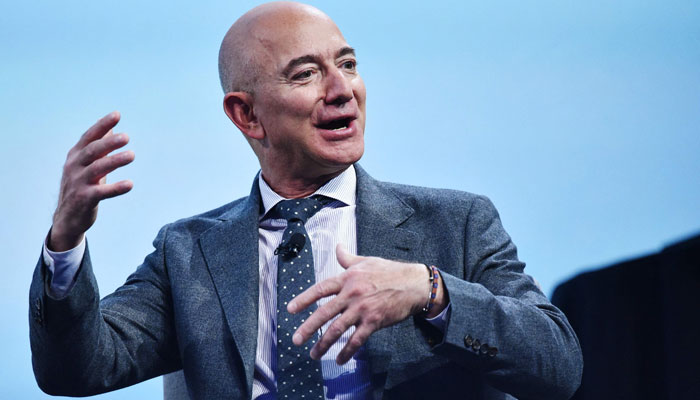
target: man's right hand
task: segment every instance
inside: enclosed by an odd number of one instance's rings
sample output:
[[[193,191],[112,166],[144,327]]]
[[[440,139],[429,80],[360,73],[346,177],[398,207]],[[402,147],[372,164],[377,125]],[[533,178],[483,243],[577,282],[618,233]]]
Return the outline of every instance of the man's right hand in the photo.
[[[130,139],[125,133],[114,134],[112,128],[120,121],[120,115],[116,110],[102,118],[86,131],[75,146],[69,151],[63,170],[58,205],[53,217],[53,224],[48,244],[49,249],[53,251],[65,251],[74,248],[83,240],[84,234],[94,223],[97,216],[98,204],[101,200],[121,195],[131,190],[134,184],[129,180],[106,184],[106,175],[116,169],[132,162],[135,156],[132,151],[125,151],[110,155],[109,153],[126,145]]]

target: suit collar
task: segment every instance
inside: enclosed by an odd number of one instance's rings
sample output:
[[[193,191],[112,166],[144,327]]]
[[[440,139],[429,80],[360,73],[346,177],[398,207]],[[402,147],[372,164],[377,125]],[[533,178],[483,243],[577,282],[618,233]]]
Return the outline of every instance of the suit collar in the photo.
[[[363,168],[356,164],[355,168],[357,176],[357,202],[358,208],[357,217],[358,225],[361,224],[368,226],[380,226],[384,228],[396,228],[413,215],[415,211],[384,184],[371,177]]]

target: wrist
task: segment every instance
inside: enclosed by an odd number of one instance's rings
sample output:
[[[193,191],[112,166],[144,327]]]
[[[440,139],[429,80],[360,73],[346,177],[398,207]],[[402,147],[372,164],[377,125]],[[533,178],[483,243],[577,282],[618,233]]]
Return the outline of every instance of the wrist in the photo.
[[[429,319],[434,318],[440,314],[448,304],[446,293],[441,275],[439,269],[437,267],[430,265],[424,265],[424,267],[428,273],[428,281],[429,285],[427,298],[421,311],[421,314],[424,318]]]
[[[84,235],[83,233],[76,236],[63,233],[54,225],[51,229],[48,237],[47,246],[48,249],[55,252],[61,252],[73,249],[77,247],[83,241]]]

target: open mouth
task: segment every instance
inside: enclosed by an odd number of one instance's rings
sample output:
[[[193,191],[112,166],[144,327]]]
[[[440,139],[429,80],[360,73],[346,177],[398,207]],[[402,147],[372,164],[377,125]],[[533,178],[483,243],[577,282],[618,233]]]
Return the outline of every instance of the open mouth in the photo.
[[[348,128],[353,119],[354,118],[347,118],[342,118],[330,121],[326,123],[317,125],[318,128],[326,130],[340,130]]]

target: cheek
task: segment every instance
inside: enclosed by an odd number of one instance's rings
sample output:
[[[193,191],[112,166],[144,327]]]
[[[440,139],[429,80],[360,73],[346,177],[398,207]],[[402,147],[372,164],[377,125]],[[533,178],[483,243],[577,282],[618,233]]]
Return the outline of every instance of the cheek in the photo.
[[[260,98],[256,112],[257,116],[267,129],[281,129],[283,130],[291,124],[299,124],[308,119],[313,110],[313,101],[311,96],[300,88],[287,92],[277,91],[266,96],[264,100]]]
[[[290,145],[295,146],[316,146],[310,143],[306,145],[302,145],[310,137],[314,137],[308,133],[313,128],[311,123],[314,107],[314,103],[304,96],[300,96],[298,92],[293,95],[279,93],[275,96],[271,96],[266,103],[262,104],[258,116],[266,131],[266,134],[270,143],[273,147],[288,148]]]
[[[353,92],[356,99],[360,108],[364,111],[365,102],[366,98],[366,89],[362,78],[358,76],[353,82]]]
[[[285,115],[293,118],[304,119],[308,119],[313,112],[315,103],[313,94],[300,90],[288,95],[280,96],[274,100],[275,102],[275,108],[279,116]]]

